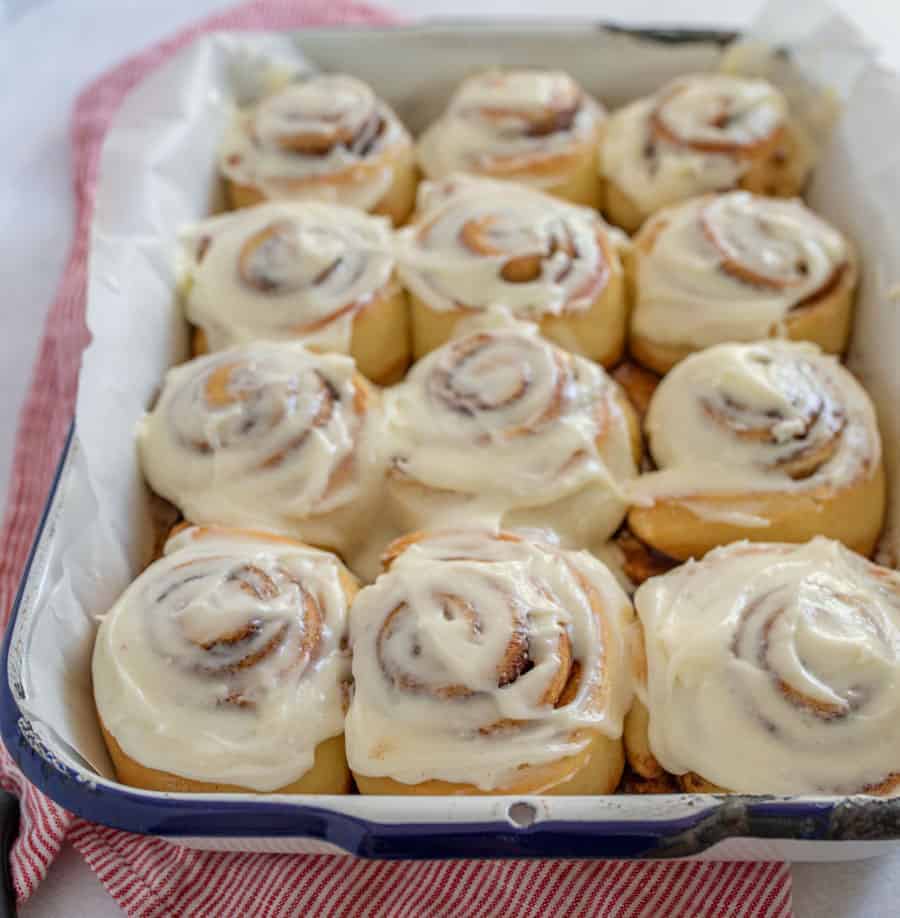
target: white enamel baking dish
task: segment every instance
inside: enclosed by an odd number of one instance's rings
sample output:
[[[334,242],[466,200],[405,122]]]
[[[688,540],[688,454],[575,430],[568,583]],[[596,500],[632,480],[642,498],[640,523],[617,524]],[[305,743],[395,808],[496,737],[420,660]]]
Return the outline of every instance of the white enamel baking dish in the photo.
[[[421,25],[393,30],[314,30],[278,38],[207,37],[166,65],[128,97],[105,146],[91,250],[88,318],[95,340],[85,359],[78,410],[20,590],[3,650],[0,713],[3,740],[32,782],[60,804],[90,820],[198,848],[339,852],[368,857],[689,857],[838,860],[869,856],[891,849],[900,837],[900,802],[864,798],[723,797],[688,795],[591,798],[395,798],[161,794],[125,788],[115,782],[93,717],[89,665],[94,613],[104,610],[145,559],[152,524],[129,436],[167,366],[186,356],[186,331],[175,304],[174,242],[179,227],[209,212],[216,198],[215,151],[224,116],[223,93],[243,91],[260,50],[291,58],[297,47],[319,68],[348,71],[371,83],[415,132],[423,128],[466,72],[489,66],[525,65],[566,69],[611,107],[651,90],[675,74],[715,67],[729,34],[711,31],[655,30],[635,32],[601,25],[537,23],[526,25]],[[899,245],[890,222],[873,220],[880,195],[854,155],[852,140],[867,115],[848,106],[810,192],[814,204],[860,241],[866,269],[851,363],[871,390],[880,409],[892,478],[896,482],[900,381],[893,363],[900,337],[887,294]],[[875,70],[862,90],[875,106],[878,94],[900,90]],[[900,117],[881,107],[884,119],[894,119],[900,141]],[[886,154],[882,159],[885,175],[898,167]]]

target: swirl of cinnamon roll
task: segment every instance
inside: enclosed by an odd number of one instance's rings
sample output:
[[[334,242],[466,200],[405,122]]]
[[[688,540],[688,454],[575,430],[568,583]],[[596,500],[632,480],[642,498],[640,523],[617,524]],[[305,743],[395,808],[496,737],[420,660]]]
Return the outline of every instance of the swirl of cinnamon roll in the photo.
[[[316,545],[342,551],[350,550],[375,502],[383,470],[376,444],[380,427],[380,406],[377,394],[354,369],[352,361],[339,355],[315,355],[298,344],[260,342],[195,359],[168,372],[159,401],[143,421],[139,434],[139,448],[145,476],[152,489],[179,507],[191,522],[252,526],[294,535]]]
[[[311,202],[274,202],[207,220],[185,233],[186,271],[185,314],[196,328],[195,351],[200,353],[259,340],[297,340],[316,350],[353,355],[363,375],[380,382],[401,376],[409,360],[407,300],[394,277],[391,231],[384,221],[345,207]]]
[[[636,418],[621,388],[596,364],[561,350],[539,336],[534,325],[522,323],[497,324],[475,323],[481,327],[451,341],[416,364],[406,381],[385,395],[386,434],[391,457],[387,492],[404,530],[447,526],[477,516],[502,527],[534,527],[556,531],[566,544],[581,546],[609,537],[625,516],[624,482],[636,475],[640,449]]]
[[[764,194],[788,198],[801,192],[813,160],[811,144],[792,120],[784,96],[766,81],[719,74],[695,74],[673,80],[651,96],[637,101],[620,110],[609,120],[600,151],[600,170],[605,182],[605,211],[612,221],[632,232],[654,211],[705,192],[742,188]]]
[[[365,83],[345,75],[331,74],[311,77],[284,87],[237,114],[220,150],[220,168],[227,181],[232,205],[237,208],[272,198],[304,198],[343,204],[390,217],[396,224],[403,221],[414,204],[415,172],[412,139],[395,114]]]
[[[758,197],[746,192],[702,197],[661,212],[648,221],[635,239],[633,264],[635,297],[630,350],[641,363],[662,374],[692,351],[725,341],[749,341],[777,335],[814,342],[831,354],[844,351],[850,330],[858,271],[854,249],[843,235],[799,202]]]
[[[594,206],[597,202],[595,151],[605,117],[604,109],[567,74],[552,70],[489,71],[466,79],[458,89],[441,118],[428,129],[419,142],[418,160],[426,177],[439,180],[459,171],[523,183],[579,204]]]
[[[644,728],[625,731],[630,761],[657,762],[690,790],[726,790],[744,793],[897,794],[900,787],[900,696],[897,691],[900,659],[900,575],[869,562],[835,542],[818,537],[806,545],[737,543],[712,552],[702,562],[689,564],[644,584],[634,597],[646,645],[646,678],[637,679]]]
[[[628,243],[623,235],[607,226],[593,211],[563,203],[526,188],[483,179],[458,176],[435,183],[425,183],[420,191],[417,221],[398,234],[398,272],[412,299],[414,353],[417,358],[445,342],[461,317],[502,306],[518,317],[540,322],[542,333],[562,346],[610,366],[620,358],[624,344],[627,303],[621,255]]]
[[[362,793],[610,793],[622,773],[621,728],[631,694],[627,662],[628,633],[632,620],[629,602],[606,567],[586,553],[565,551],[507,533],[467,530],[406,537],[387,551],[388,570],[358,595],[350,618],[355,691],[346,721],[348,759]]]
[[[817,534],[835,538],[866,555],[872,553],[882,525],[886,497],[881,442],[873,407],[863,388],[839,362],[806,343],[767,341],[746,345],[725,343],[690,356],[666,376],[654,392],[645,421],[649,452],[658,470],[643,476],[628,489],[637,505],[628,513],[631,530],[648,545],[674,558],[698,557],[716,545],[745,538],[757,541],[803,542]]]
[[[97,710],[120,781],[156,790],[222,791],[347,792],[350,783],[342,742],[344,697],[350,674],[349,653],[345,650],[348,608],[357,584],[336,557],[287,538],[235,529],[186,527],[167,541],[164,556],[145,569],[101,620],[93,655],[93,682]]]

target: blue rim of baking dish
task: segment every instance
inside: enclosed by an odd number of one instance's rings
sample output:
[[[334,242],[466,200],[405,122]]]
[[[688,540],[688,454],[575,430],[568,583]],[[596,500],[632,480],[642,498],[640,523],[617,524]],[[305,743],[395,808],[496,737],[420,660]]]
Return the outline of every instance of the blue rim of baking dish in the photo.
[[[391,822],[377,821],[281,797],[273,799],[144,792],[96,778],[92,773],[63,762],[34,735],[18,702],[24,690],[14,686],[9,661],[15,626],[30,579],[43,573],[36,561],[45,538],[52,535],[51,519],[58,509],[58,496],[74,441],[74,422],[68,435],[24,571],[3,643],[0,688],[0,731],[4,744],[28,779],[55,802],[90,821],[131,832],[177,838],[303,839],[324,842],[359,857],[431,859],[461,857],[671,858],[693,856],[728,838],[821,841],[886,841],[900,839],[900,799],[861,797],[798,799],[769,796],[738,796],[680,795],[688,815],[647,819],[536,819],[520,826],[512,816],[489,821],[425,822]],[[510,798],[510,805],[530,800],[525,798]]]
[[[679,815],[667,818],[527,819],[521,825],[503,805],[496,811],[510,816],[486,821],[382,822],[283,797],[261,798],[221,795],[162,794],[131,789],[99,778],[86,768],[64,762],[38,738],[19,702],[25,691],[14,682],[9,663],[16,623],[31,581],[44,572],[39,551],[52,534],[52,520],[73,447],[75,426],[72,422],[14,602],[3,643],[0,683],[0,737],[27,778],[56,803],[90,821],[131,832],[181,838],[305,839],[324,842],[357,856],[381,858],[514,857],[565,857],[664,858],[693,856],[728,838],[819,841],[900,841],[900,799],[861,797],[790,798],[767,796],[680,795]],[[590,22],[584,26],[660,43],[711,42],[723,45],[735,37],[734,33],[717,30],[674,28],[631,28],[615,24]],[[536,28],[549,23],[512,20],[503,26]],[[469,25],[455,19],[430,24],[455,27]],[[531,814],[540,813],[540,807],[532,805]]]

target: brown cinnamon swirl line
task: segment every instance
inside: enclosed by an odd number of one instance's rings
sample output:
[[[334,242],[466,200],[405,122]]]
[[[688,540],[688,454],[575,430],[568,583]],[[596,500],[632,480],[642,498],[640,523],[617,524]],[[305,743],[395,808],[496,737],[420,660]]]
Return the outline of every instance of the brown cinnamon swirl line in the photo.
[[[475,438],[485,444],[495,437],[512,438],[535,433],[558,418],[571,407],[575,378],[569,362],[561,351],[548,349],[551,378],[548,392],[542,394],[545,407],[526,420],[514,415],[504,421],[503,414],[513,409],[517,402],[528,397],[537,384],[533,367],[540,362],[540,355],[531,360],[522,360],[514,353],[503,353],[504,344],[514,352],[518,346],[540,352],[546,346],[528,337],[504,337],[483,331],[461,339],[450,348],[445,359],[437,362],[426,384],[429,399],[450,412],[468,418],[495,416],[500,418],[500,426]],[[492,374],[499,371],[516,374],[513,382],[506,380],[506,388],[496,393],[473,384],[482,373]],[[604,430],[607,421],[603,406],[597,405],[597,428]]]
[[[720,255],[720,269],[740,281],[755,287],[783,291],[803,286],[808,278],[810,268],[809,262],[799,250],[776,266],[769,264],[744,241],[729,235],[729,226],[715,219],[712,212],[715,205],[723,199],[713,199],[700,213],[699,223],[704,236]],[[808,293],[800,300],[792,305],[791,309],[798,309],[821,300],[834,290],[847,266],[844,260],[830,268],[817,288]],[[764,221],[757,224],[761,236],[772,238],[770,229]]]
[[[403,633],[397,619],[416,617],[407,601],[397,605],[387,616],[377,641],[380,664],[385,677],[398,688],[415,692],[426,692],[440,699],[473,697],[477,691],[461,683],[429,685],[389,664],[391,645]],[[510,621],[509,637],[498,656],[495,672],[497,689],[511,686],[536,666],[530,635],[532,626],[527,609],[508,598],[503,598]],[[535,704],[556,709],[572,702],[580,692],[581,664],[576,658],[572,639],[567,631],[561,630],[553,638],[550,653],[556,670]],[[443,534],[444,542],[437,557],[446,561],[485,560],[483,555],[490,557],[491,548],[484,549],[484,543],[489,543],[502,557],[504,549],[525,544],[522,537],[502,531],[495,533],[458,531]],[[467,642],[477,645],[485,629],[482,614],[471,601],[456,593],[442,592],[434,596],[446,621],[464,624]],[[410,547],[442,537],[416,532],[394,541],[383,555],[383,567],[388,572]],[[600,599],[587,578],[573,566],[568,569],[596,608]],[[526,725],[507,719],[481,727],[478,732],[487,735]],[[549,590],[539,585],[539,593],[551,603],[555,598]],[[421,654],[421,644],[413,643],[413,658]],[[486,576],[485,583],[491,588],[495,587]]]

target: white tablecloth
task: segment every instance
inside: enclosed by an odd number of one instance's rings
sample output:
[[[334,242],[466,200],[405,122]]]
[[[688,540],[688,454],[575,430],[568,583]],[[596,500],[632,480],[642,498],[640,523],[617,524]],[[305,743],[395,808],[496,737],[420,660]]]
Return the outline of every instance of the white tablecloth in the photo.
[[[0,149],[0,224],[4,229],[0,258],[5,323],[0,345],[0,495],[5,495],[18,412],[27,386],[45,313],[54,293],[70,241],[72,216],[67,129],[70,109],[75,96],[88,81],[121,59],[207,13],[233,5],[227,0],[0,0],[0,122],[4,134]],[[417,17],[438,16],[566,16],[648,24],[710,24],[741,28],[753,15],[763,0],[500,0],[454,0],[393,0],[393,9]],[[891,915],[900,913],[900,853],[895,857],[838,865],[799,865],[794,868],[794,904],[799,916]],[[47,918],[78,913],[101,918],[119,911],[78,855],[68,847],[37,894],[21,911],[26,918]],[[896,0],[841,0],[841,4],[880,47],[887,63],[900,69],[900,2]]]

